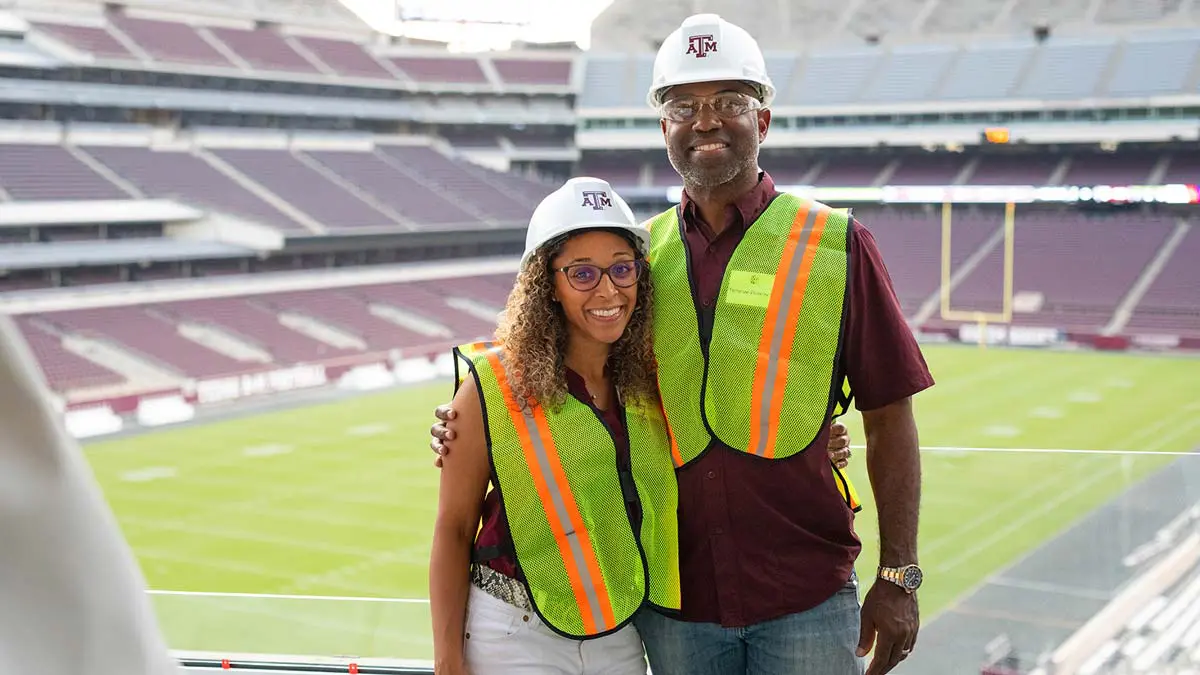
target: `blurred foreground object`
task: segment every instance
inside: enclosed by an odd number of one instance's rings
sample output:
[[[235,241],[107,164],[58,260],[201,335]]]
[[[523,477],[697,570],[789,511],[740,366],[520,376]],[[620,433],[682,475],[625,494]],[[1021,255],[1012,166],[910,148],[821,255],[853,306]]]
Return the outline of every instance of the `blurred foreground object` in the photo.
[[[0,673],[36,672],[40,675],[165,675],[179,672],[162,638],[145,592],[145,582],[76,442],[65,433],[36,372],[36,362],[9,317],[0,314],[0,599]]]

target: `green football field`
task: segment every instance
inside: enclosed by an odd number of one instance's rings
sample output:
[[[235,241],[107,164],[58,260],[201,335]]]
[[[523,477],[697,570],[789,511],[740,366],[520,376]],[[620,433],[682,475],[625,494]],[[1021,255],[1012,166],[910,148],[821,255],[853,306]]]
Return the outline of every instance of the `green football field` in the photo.
[[[207,652],[380,657],[430,659],[426,569],[439,480],[427,443],[433,407],[450,396],[449,382],[320,405],[87,445],[85,451],[153,590],[155,607],[172,648]],[[920,597],[924,623],[980,582],[1156,468],[1172,461],[1192,461],[1168,455],[990,451],[984,449],[1187,451],[1200,447],[1200,359],[931,346],[924,349],[938,385],[916,398],[924,467],[920,554],[928,578]],[[853,459],[852,474],[865,505],[857,526],[864,543],[859,572],[870,579],[876,561],[876,522],[862,450]],[[864,442],[856,414],[849,418],[855,445]]]

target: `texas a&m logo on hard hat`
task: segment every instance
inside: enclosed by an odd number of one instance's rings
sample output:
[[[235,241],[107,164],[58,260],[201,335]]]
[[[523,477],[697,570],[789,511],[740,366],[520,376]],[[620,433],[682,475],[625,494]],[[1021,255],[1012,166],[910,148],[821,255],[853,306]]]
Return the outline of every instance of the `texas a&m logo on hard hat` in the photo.
[[[605,208],[612,208],[613,204],[611,199],[606,191],[596,190],[582,190],[583,200],[581,206],[590,206],[595,210],[601,210]]]
[[[718,51],[716,38],[711,34],[705,34],[701,35],[693,35],[688,37],[688,47],[685,55],[693,55],[697,58],[706,58],[709,53]]]

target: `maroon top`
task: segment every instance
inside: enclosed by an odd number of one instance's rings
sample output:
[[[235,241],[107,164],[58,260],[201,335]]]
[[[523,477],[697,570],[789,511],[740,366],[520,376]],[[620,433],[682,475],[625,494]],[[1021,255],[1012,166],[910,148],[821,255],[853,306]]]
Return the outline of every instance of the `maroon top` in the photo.
[[[807,451],[786,459],[766,461],[714,441],[707,454],[678,472],[683,619],[741,627],[813,608],[828,598],[848,580],[861,545],[853,530],[853,515],[837,491],[826,450],[829,432],[827,424]],[[854,220],[851,234],[849,311],[840,368],[846,373],[860,411],[883,407],[930,387],[934,383],[914,337],[903,316],[875,240],[867,229]],[[681,202],[685,237],[700,302],[710,313],[729,262],[748,225],[754,222],[777,194],[772,179],[764,172],[757,186],[725,211],[727,227],[714,239],[685,191]]]
[[[475,551],[488,547],[498,547],[506,553],[485,562],[488,566],[509,577],[516,577],[516,559],[511,555],[512,545],[500,499],[493,480],[482,509],[482,527],[476,538]],[[618,469],[625,470],[631,469],[628,435],[623,413],[614,392],[608,410],[600,411],[601,419],[612,432],[616,448]],[[568,393],[587,405],[591,405],[591,398],[583,378],[570,368],[566,368]],[[634,517],[641,517],[636,512]]]

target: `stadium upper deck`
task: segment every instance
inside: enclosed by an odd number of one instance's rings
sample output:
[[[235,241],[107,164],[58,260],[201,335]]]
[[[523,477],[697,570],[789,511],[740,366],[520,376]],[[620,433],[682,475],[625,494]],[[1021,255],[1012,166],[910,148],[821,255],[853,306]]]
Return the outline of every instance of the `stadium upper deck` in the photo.
[[[460,55],[403,45],[374,32],[343,10],[335,11],[336,2],[295,2],[268,3],[254,17],[242,15],[229,4],[208,5],[142,2],[127,6],[82,2],[52,3],[10,2],[10,9],[29,23],[32,44],[62,64],[98,66],[274,79],[337,82],[411,90],[563,92],[571,85],[574,61],[570,53],[511,53],[498,56]],[[293,4],[311,11],[290,14]],[[262,21],[263,15],[273,17],[275,22]]]
[[[847,46],[851,43],[921,41],[933,36],[960,35],[1028,35],[1036,29],[1047,29],[1055,33],[1094,32],[1137,25],[1180,26],[1200,22],[1200,6],[1188,0],[1016,0],[851,0],[843,3],[824,0],[770,0],[748,3],[737,0],[710,0],[700,3],[679,0],[649,4],[632,0],[616,0],[592,25],[592,47],[604,51],[653,51],[684,17],[697,11],[715,12],[749,30],[767,50],[796,50],[817,43]]]
[[[1172,28],[1143,29],[1118,35],[1096,35],[1056,39],[1042,43],[1020,37],[976,41],[961,45],[946,41],[894,46],[828,45],[768,53],[767,66],[778,89],[776,110],[870,107],[904,110],[899,104],[928,103],[943,106],[949,103],[979,102],[983,108],[1009,108],[1044,101],[1063,103],[1088,99],[1142,99],[1171,96],[1196,98],[1200,93],[1200,28]],[[652,69],[653,53],[617,54],[598,52],[589,55],[579,106],[582,111],[622,107],[650,116],[644,100]]]

